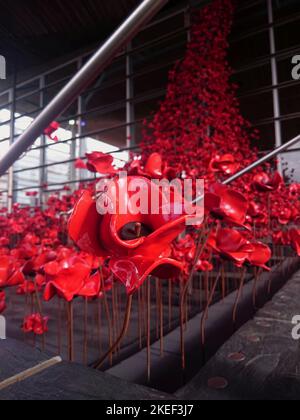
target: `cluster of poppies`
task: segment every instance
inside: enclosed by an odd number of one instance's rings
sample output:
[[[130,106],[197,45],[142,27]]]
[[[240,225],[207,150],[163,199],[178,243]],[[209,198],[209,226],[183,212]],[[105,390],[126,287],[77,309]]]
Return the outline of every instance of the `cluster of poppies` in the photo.
[[[156,189],[161,202],[154,213],[136,214],[119,211],[120,197],[117,193],[121,187],[112,156],[99,152],[87,154],[86,159],[76,161],[75,166],[114,180],[115,188],[98,191],[95,182],[80,186],[79,191],[50,194],[45,210],[15,204],[12,214],[0,209],[0,314],[6,307],[5,288],[16,287],[18,294],[26,295],[40,292],[47,302],[56,296],[69,302],[78,297],[98,299],[111,289],[115,281],[122,283],[129,295],[135,293],[150,276],[186,282],[193,271],[212,271],[215,258],[232,261],[238,267],[252,266],[267,269],[272,252],[264,242],[291,246],[300,256],[300,231],[297,226],[300,220],[299,184],[286,186],[273,163],[267,164],[227,186],[223,184],[224,180],[257,159],[257,150],[250,145],[259,136],[240,114],[235,86],[229,81],[232,73],[227,61],[228,38],[231,28],[234,10],[231,0],[217,0],[196,13],[186,56],[171,72],[166,97],[151,122],[146,123],[141,156],[134,156],[125,169],[136,185],[147,185],[150,192]],[[201,178],[205,179],[205,218],[202,225],[186,228],[187,214],[177,211],[181,198],[175,194],[167,197],[153,180],[165,179],[177,178],[182,182],[187,178],[194,180]],[[48,330],[48,319],[40,313],[34,313],[25,319],[22,327],[25,332],[41,335]],[[114,200],[117,204],[114,214],[99,212],[99,196],[101,205]],[[127,192],[121,198],[129,204],[133,193]],[[54,123],[46,133],[51,136],[57,127]],[[169,205],[169,214],[163,212],[163,205]]]

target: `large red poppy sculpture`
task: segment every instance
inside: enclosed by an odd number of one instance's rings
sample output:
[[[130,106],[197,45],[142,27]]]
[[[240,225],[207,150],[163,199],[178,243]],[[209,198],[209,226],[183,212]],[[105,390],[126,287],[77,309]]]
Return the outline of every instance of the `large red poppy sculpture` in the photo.
[[[145,280],[151,273],[157,277],[168,278],[176,277],[183,268],[181,263],[171,258],[171,244],[176,237],[185,230],[187,217],[179,207],[183,205],[174,194],[169,200],[162,190],[148,179],[143,177],[128,177],[128,183],[133,182],[137,189],[147,191],[147,198],[149,205],[154,190],[157,194],[159,203],[158,207],[152,215],[150,210],[136,212],[131,208],[135,193],[124,189],[123,181],[119,179],[113,182],[110,189],[102,193],[100,198],[102,207],[109,202],[116,204],[112,213],[100,214],[98,201],[98,212],[96,201],[89,192],[85,191],[75,207],[69,222],[69,235],[81,249],[98,256],[105,260],[109,258],[109,265],[116,278],[124,284],[129,294],[133,293]],[[121,206],[125,207],[125,211],[121,212]]]

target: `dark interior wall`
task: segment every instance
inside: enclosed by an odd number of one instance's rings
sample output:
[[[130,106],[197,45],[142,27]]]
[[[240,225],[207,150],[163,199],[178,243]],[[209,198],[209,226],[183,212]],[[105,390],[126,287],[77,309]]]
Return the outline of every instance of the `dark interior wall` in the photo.
[[[237,12],[232,35],[230,54],[230,59],[235,71],[234,79],[240,86],[239,92],[242,112],[261,132],[261,148],[268,151],[275,144],[274,121],[272,77],[270,59],[270,46],[267,1],[244,1],[240,0],[241,10]],[[272,0],[274,16],[274,26],[278,75],[278,83],[281,116],[282,136],[284,142],[292,138],[300,132],[300,110],[299,105],[300,83],[292,79],[292,57],[300,52],[300,33],[299,29],[300,11],[300,2],[296,0]]]

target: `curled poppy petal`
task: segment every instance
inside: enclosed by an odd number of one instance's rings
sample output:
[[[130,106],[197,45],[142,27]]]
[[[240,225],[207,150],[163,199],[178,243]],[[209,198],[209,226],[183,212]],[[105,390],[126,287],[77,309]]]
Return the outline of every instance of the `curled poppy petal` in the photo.
[[[150,274],[156,277],[164,279],[176,278],[183,269],[183,265],[177,261],[167,258],[161,258],[156,260],[146,259],[140,255],[125,259],[118,259],[112,258],[110,262],[110,268],[115,276],[126,288],[128,294],[133,294],[144,282]]]
[[[277,172],[272,176],[270,176],[266,173],[265,172],[261,172],[253,177],[253,182],[252,184],[253,188],[259,192],[269,192],[277,190],[279,187],[283,182],[281,175]]]

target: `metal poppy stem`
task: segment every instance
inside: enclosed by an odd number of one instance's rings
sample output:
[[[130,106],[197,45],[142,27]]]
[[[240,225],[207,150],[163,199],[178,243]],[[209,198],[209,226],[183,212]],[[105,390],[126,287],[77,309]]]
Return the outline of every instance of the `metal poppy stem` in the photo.
[[[69,361],[72,362],[74,361],[74,312],[73,303],[72,301],[68,303],[68,345]]]
[[[203,312],[201,322],[201,335],[202,345],[204,345],[205,341],[205,324],[208,317],[209,308],[213,300],[214,295],[216,290],[217,285],[221,276],[221,268],[215,280],[211,290],[207,301],[206,306]]]
[[[88,357],[88,299],[86,296],[84,299],[84,335],[83,354],[83,362],[86,366],[87,365]]]
[[[224,302],[224,298],[225,300],[227,290],[226,285],[226,274],[224,265],[224,261],[222,262],[221,271],[221,276],[222,280],[221,284],[222,288],[221,286],[222,292],[222,299]]]
[[[57,315],[58,313],[57,322],[57,342],[58,354],[61,355],[62,351],[62,335],[61,337],[62,328],[61,309],[61,298],[59,297],[57,297]]]
[[[138,294],[138,330],[139,342],[139,346],[140,350],[141,350],[143,346],[142,339],[142,322],[141,305],[142,307],[141,300],[141,290],[139,287],[138,291],[137,296]]]
[[[236,323],[237,317],[237,313],[239,301],[242,295],[243,286],[244,286],[247,269],[245,268],[244,267],[242,273],[241,277],[237,295],[233,311],[233,322]]]
[[[173,293],[172,280],[169,280],[168,289],[168,306],[169,324],[169,331],[171,331],[172,324],[173,312],[173,306],[172,308],[173,302],[172,297]]]
[[[34,278],[34,284],[36,300],[39,314],[41,318],[41,322],[43,323],[43,312],[41,300],[39,294],[38,286],[37,285],[36,278]],[[42,349],[44,352],[46,343],[45,340],[45,331],[42,335]]]
[[[256,307],[257,288],[257,284],[259,279],[260,271],[261,270],[257,267],[255,267],[254,283],[253,288],[253,306]]]
[[[99,270],[100,272],[101,284],[103,296],[104,306],[107,320],[108,326],[109,343],[109,347],[112,347],[113,342],[112,335],[112,324],[109,307],[107,298],[107,294],[105,288],[105,283],[104,281],[102,268],[101,265]],[[110,364],[112,365],[113,360],[112,359],[112,353],[109,353],[110,359]]]
[[[98,299],[97,304],[97,315],[96,313],[97,321],[97,326],[98,342],[100,355],[101,357],[102,351],[102,333],[101,335],[102,329],[102,307],[100,299]]]
[[[163,290],[161,282],[159,282],[159,305],[160,331],[160,350],[161,358],[164,354],[164,322],[163,303]]]
[[[149,384],[151,380],[151,284],[148,278],[147,287],[147,378]]]
[[[184,332],[184,307],[189,286],[192,282],[197,263],[204,250],[206,246],[210,231],[209,231],[203,244],[202,245],[202,241],[205,236],[205,228],[199,231],[198,242],[195,257],[191,271],[188,279],[182,291],[180,302],[180,338],[181,342],[182,364],[182,369],[185,370],[186,364],[185,355]],[[205,224],[206,227],[206,221]]]
[[[130,322],[131,311],[132,307],[133,296],[131,295],[127,297],[127,302],[125,316],[123,325],[122,330],[118,338],[112,346],[102,358],[96,363],[95,367],[96,369],[100,369],[107,358],[108,357],[115,352],[121,342],[126,335],[127,334]]]

